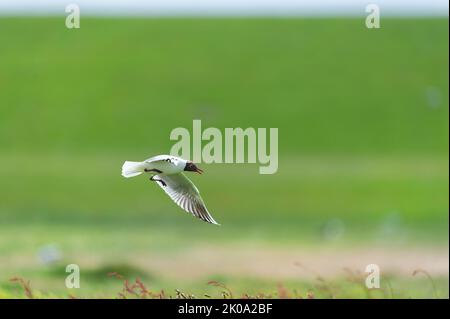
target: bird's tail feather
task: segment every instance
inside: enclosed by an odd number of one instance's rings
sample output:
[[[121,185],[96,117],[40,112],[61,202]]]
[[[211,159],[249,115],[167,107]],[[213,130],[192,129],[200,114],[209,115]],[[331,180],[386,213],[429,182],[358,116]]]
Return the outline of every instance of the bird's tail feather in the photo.
[[[137,176],[143,173],[144,171],[143,163],[141,162],[139,162],[125,161],[122,167],[122,176],[126,177],[127,178]]]

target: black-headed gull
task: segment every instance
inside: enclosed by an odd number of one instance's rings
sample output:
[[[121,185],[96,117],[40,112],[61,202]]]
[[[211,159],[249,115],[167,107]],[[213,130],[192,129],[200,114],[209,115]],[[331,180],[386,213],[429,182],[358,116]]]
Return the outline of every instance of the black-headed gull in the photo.
[[[209,223],[218,224],[209,213],[203,201],[197,188],[183,173],[183,171],[190,171],[200,173],[204,172],[192,162],[178,157],[167,155],[159,155],[140,162],[125,161],[122,167],[122,176],[127,178],[137,176],[143,173],[148,173],[152,174],[150,180],[156,182],[176,204],[184,210]]]

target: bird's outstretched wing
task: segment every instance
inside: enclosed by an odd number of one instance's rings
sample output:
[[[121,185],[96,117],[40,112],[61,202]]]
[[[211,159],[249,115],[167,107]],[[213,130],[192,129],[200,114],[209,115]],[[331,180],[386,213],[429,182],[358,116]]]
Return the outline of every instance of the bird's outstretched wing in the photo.
[[[177,174],[167,175],[159,175],[155,176],[155,180],[161,180],[165,183],[160,182],[156,182],[176,204],[186,211],[203,220],[210,223],[219,225],[213,218],[208,211],[203,201],[197,188],[182,172]]]

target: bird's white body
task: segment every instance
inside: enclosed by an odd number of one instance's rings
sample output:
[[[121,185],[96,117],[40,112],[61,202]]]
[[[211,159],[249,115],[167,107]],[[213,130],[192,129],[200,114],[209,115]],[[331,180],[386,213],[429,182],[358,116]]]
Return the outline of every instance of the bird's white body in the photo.
[[[183,172],[186,165],[187,161],[181,158],[173,156],[167,155],[157,155],[159,156],[152,157],[142,162],[136,162],[126,161],[122,168],[122,175],[125,177],[133,177],[141,174],[147,171],[153,171],[155,172],[160,171],[159,175],[168,175],[175,174]]]
[[[174,202],[184,210],[205,221],[214,224],[218,224],[209,213],[203,201],[197,188],[182,172],[186,170],[193,170],[187,168],[189,163],[197,172],[202,171],[196,167],[193,163],[179,157],[168,155],[157,155],[141,162],[126,161],[122,167],[122,176],[127,178],[137,176],[143,173],[148,173],[152,174],[150,180],[158,182],[158,184]]]

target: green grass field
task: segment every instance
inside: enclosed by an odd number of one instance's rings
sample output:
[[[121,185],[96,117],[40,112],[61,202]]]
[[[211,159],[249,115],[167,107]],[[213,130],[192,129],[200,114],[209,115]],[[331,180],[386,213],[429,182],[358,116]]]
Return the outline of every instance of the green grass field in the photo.
[[[17,276],[29,279],[37,297],[116,297],[121,290],[122,281],[107,276],[107,272],[118,271],[131,280],[139,275],[150,289],[174,295],[176,288],[201,298],[204,293],[219,297],[222,289],[205,284],[211,279],[223,282],[238,295],[263,293],[277,297],[281,283],[289,289],[289,296],[307,297],[310,292],[316,297],[448,297],[448,215],[449,210],[448,121],[448,19],[384,19],[381,30],[366,30],[363,19],[82,19],[81,30],[66,30],[63,18],[0,18],[0,297],[25,297],[23,291],[8,279]],[[204,224],[178,209],[161,190],[142,177],[125,180],[119,173],[123,160],[141,160],[156,154],[168,153],[174,142],[169,140],[171,129],[182,126],[191,129],[193,119],[202,119],[202,127],[279,127],[279,171],[273,175],[258,175],[258,164],[200,164],[207,172],[202,176],[192,176],[214,217],[223,225],[219,227]],[[361,251],[398,252],[405,265],[396,269],[396,260],[385,260],[388,269],[380,291],[368,291],[345,275],[344,266],[363,273],[362,264],[339,260],[340,252],[354,252],[356,262]],[[64,264],[75,263],[81,266],[82,288],[66,290]],[[49,245],[57,246],[62,256],[58,264],[48,266],[39,261],[39,250]],[[313,252],[328,249],[336,255],[336,272],[323,268]],[[446,265],[420,264],[423,251],[434,251],[433,258],[447,257]],[[242,259],[256,251],[267,261],[267,270]],[[296,261],[318,266],[314,275],[291,267]],[[433,279],[411,273],[415,268],[425,268]],[[278,250],[283,252],[278,264],[270,264],[276,258]],[[316,280],[327,271],[327,284]],[[283,250],[299,251],[298,257]],[[304,250],[311,259],[301,257]],[[406,252],[411,259],[401,257]]]

